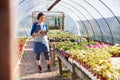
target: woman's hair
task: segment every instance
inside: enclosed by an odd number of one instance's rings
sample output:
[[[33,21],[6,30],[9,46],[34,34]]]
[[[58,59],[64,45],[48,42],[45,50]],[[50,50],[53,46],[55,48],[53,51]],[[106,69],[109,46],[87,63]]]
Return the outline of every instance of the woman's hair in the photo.
[[[41,16],[45,16],[44,15],[42,12],[38,14],[37,19],[38,21]]]

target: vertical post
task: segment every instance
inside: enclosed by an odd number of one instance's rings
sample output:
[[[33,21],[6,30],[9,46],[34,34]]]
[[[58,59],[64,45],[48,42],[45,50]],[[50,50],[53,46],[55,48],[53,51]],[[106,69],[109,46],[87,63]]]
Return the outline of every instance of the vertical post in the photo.
[[[54,65],[55,63],[55,53],[52,47],[52,59]]]
[[[51,56],[50,54],[51,58],[51,62],[54,66],[55,62],[55,53],[53,48],[51,44],[50,47],[50,52]]]
[[[72,66],[72,71],[70,71],[70,80],[75,80],[75,67],[73,63]]]
[[[53,64],[55,64],[55,46],[54,44],[52,48],[53,50]]]
[[[62,29],[64,32],[64,17],[65,17],[63,12],[62,21]]]
[[[34,13],[36,12],[32,12],[32,25],[34,22]]]
[[[59,72],[61,76],[62,74],[62,64],[60,58],[58,57],[59,68]]]

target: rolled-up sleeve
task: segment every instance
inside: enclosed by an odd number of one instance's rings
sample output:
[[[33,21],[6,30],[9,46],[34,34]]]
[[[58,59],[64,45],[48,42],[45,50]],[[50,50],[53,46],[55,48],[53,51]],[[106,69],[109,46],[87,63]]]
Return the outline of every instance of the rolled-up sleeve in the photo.
[[[36,24],[35,22],[32,26],[31,32],[30,35],[32,36],[35,31],[35,28]]]
[[[46,28],[46,31],[48,31],[48,26],[49,25],[45,24]]]

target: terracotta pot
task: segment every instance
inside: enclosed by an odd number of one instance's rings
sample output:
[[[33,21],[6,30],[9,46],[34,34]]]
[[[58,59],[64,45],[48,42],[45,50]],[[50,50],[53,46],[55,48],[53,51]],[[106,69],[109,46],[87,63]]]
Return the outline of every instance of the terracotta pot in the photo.
[[[88,66],[88,71],[92,73],[92,70],[89,64]]]
[[[97,74],[97,73],[93,71],[93,74],[96,78]]]
[[[102,77],[104,76],[100,75],[100,80],[107,80],[107,77]]]
[[[90,72],[90,67],[87,63],[86,65],[86,69]]]
[[[86,64],[87,63],[83,62],[83,67],[86,68]]]
[[[81,65],[82,67],[84,62],[82,61],[81,61]]]
[[[82,62],[80,59],[79,62],[80,66]]]
[[[99,79],[100,75],[94,71],[93,75],[98,79]]]
[[[88,66],[86,62],[85,61],[84,66],[88,71]]]
[[[96,76],[98,80],[100,78],[100,76],[97,72],[97,74]]]
[[[94,71],[91,67],[89,70],[90,70],[91,74],[95,75],[94,74]]]
[[[112,54],[112,57],[120,57],[120,53],[118,54]]]
[[[82,61],[82,65],[84,68],[84,61]]]

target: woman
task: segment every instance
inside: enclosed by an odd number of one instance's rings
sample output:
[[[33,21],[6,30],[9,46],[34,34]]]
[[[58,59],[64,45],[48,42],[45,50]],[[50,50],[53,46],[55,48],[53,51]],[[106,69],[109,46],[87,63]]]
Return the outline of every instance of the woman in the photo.
[[[49,57],[48,52],[49,54],[49,45],[47,36],[48,28],[47,24],[43,21],[45,21],[45,15],[43,13],[39,13],[37,17],[37,19],[38,21],[33,24],[31,32],[31,36],[34,37],[34,46],[33,51],[34,49],[34,53],[36,53],[36,63],[38,67],[38,72],[42,72],[42,70],[40,60],[40,54],[43,52],[45,56],[47,66],[47,70],[50,71],[51,71]]]

